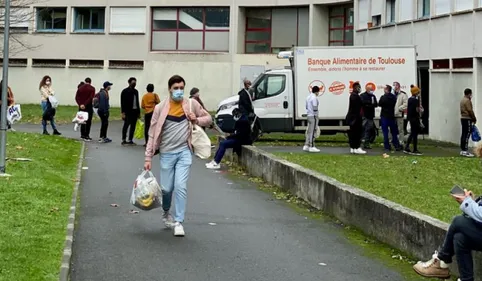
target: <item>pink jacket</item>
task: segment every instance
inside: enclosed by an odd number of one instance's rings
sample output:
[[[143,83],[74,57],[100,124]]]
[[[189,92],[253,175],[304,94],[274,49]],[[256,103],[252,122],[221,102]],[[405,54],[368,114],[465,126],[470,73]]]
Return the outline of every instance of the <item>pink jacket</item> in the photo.
[[[145,162],[150,162],[155,152],[159,147],[161,143],[161,139],[162,129],[170,108],[170,104],[168,100],[164,100],[164,101],[155,106],[151,121],[151,125],[148,133],[149,137],[148,142],[146,146],[145,157]],[[211,125],[212,119],[209,113],[205,110],[202,107],[196,100],[191,99],[192,105],[192,111],[198,118],[198,125],[203,127]],[[184,111],[187,117],[189,111],[189,99],[184,99],[182,106]],[[188,139],[188,144],[192,151],[191,138],[191,134]],[[190,134],[192,131],[192,123],[190,123]]]

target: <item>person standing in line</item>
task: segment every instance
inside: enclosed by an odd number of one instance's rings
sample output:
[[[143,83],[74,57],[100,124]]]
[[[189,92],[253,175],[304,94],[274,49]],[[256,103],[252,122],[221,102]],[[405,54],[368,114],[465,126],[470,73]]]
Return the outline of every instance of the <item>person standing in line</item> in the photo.
[[[377,99],[374,94],[374,90],[371,85],[366,85],[366,91],[360,95],[362,102],[362,109],[363,115],[362,113],[363,118],[362,118],[364,134],[363,141],[364,149],[371,149],[370,140],[374,131],[375,124],[374,121],[375,113],[375,109],[378,105]]]
[[[137,121],[140,117],[140,111],[139,94],[136,88],[135,90],[137,80],[133,77],[128,79],[128,87],[124,89],[121,93],[121,110],[122,118],[124,122],[122,130],[122,145],[136,145],[133,141]],[[127,132],[129,130],[128,140],[127,138]]]
[[[108,129],[110,112],[109,91],[113,85],[111,82],[107,81],[103,83],[103,88],[99,92],[97,96],[98,100],[98,106],[97,113],[101,121],[101,125],[99,143],[109,143],[113,141],[107,137],[107,133]]]
[[[208,126],[212,123],[212,119],[208,112],[204,110],[196,100],[184,99],[185,80],[180,75],[173,75],[168,82],[169,98],[163,101],[155,108],[153,113],[148,143],[146,147],[144,169],[151,170],[152,166],[152,158],[157,150],[159,150],[160,156],[160,184],[163,190],[162,205],[164,212],[162,217],[166,227],[173,228],[173,232],[174,236],[184,236],[185,233],[183,225],[185,214],[187,199],[187,183],[192,163],[192,124],[196,124],[199,126]],[[175,197],[175,206],[174,219],[170,214],[173,192]]]
[[[380,98],[379,105],[381,108],[381,112],[380,116],[381,118],[381,125],[384,138],[384,147],[387,152],[391,151],[389,136],[389,130],[392,137],[392,143],[397,151],[401,151],[401,146],[398,139],[398,134],[399,134],[395,115],[395,111],[397,100],[397,96],[391,93],[392,89],[391,85],[386,85],[385,90],[384,88],[385,94]]]
[[[52,80],[50,76],[46,75],[42,79],[39,85],[39,89],[41,97],[42,116],[44,116],[49,107],[50,102],[49,101],[49,97],[55,95],[54,91],[52,88]],[[55,135],[61,135],[61,133],[57,130],[55,122],[54,116],[51,116],[51,118],[49,118],[51,127],[52,127],[54,136]],[[42,122],[43,132],[44,135],[49,135],[48,131],[47,130],[47,120],[44,119],[46,118],[42,118]]]
[[[460,146],[461,150],[460,155],[464,157],[474,157],[474,155],[468,151],[469,140],[472,132],[472,128],[474,124],[475,124],[477,120],[475,114],[473,110],[472,100],[472,91],[469,87],[464,90],[464,96],[461,101],[460,104],[461,121],[462,131],[460,141]]]
[[[420,93],[420,89],[416,86],[411,87],[411,92],[412,96],[408,99],[407,118],[409,122],[410,126],[410,134],[406,143],[404,151],[406,153],[416,155],[423,155],[418,149],[418,136],[421,130],[420,121],[421,123],[420,117],[421,109],[420,100],[417,98]],[[413,140],[413,151],[410,150],[410,145]]]
[[[150,128],[151,122],[152,117],[155,106],[160,103],[160,99],[158,95],[154,92],[154,85],[152,84],[148,84],[146,88],[147,92],[147,93],[143,95],[141,102],[141,107],[144,111],[144,118],[145,128],[144,133],[145,137],[145,141],[144,148],[147,144],[148,140],[148,133]]]
[[[243,81],[244,87],[244,88],[239,91],[238,94],[239,96],[238,107],[242,114],[251,119],[254,114],[254,110],[252,102],[252,97],[250,93],[249,92],[249,88],[252,86],[251,81],[245,78]]]
[[[350,126],[348,134],[350,149],[350,154],[367,154],[361,147],[361,140],[363,132],[362,113],[362,101],[360,95],[361,87],[358,81],[353,84],[353,89],[350,95],[349,100],[349,106],[348,111],[346,117],[346,123]]]
[[[401,87],[399,82],[393,82],[393,85],[394,93],[397,98],[395,106],[395,112],[396,124],[398,128],[398,138],[399,142],[403,143],[405,134],[406,128],[404,125],[404,119],[408,104],[408,96],[405,92],[401,90]]]
[[[317,86],[312,87],[312,91],[307,98],[305,103],[305,107],[307,111],[307,120],[308,126],[307,130],[305,134],[305,144],[302,151],[313,152],[320,152],[320,150],[314,146],[316,130],[318,130],[318,123],[319,119],[318,112],[319,103],[318,96],[321,89]]]
[[[192,98],[196,100],[201,105],[204,110],[208,111],[204,104],[200,98],[200,90],[198,89],[199,88],[193,87],[190,92],[190,98]]]
[[[85,124],[81,124],[81,139],[88,142],[93,140],[90,136],[93,114],[94,114],[93,107],[93,100],[96,93],[95,88],[91,84],[92,80],[88,77],[84,79],[85,84],[79,87],[77,91],[75,99],[79,107],[79,111],[88,112],[88,118]]]

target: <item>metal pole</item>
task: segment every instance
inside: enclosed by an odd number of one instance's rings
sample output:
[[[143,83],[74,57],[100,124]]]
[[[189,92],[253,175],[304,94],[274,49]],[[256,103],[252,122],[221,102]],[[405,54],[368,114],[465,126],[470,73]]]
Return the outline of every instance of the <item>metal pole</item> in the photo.
[[[2,102],[0,110],[0,156],[0,176],[5,175],[6,171],[6,156],[7,126],[7,106],[8,76],[9,54],[9,37],[10,15],[10,0],[5,0],[4,23],[4,35],[3,52],[2,85],[1,92],[2,98]]]

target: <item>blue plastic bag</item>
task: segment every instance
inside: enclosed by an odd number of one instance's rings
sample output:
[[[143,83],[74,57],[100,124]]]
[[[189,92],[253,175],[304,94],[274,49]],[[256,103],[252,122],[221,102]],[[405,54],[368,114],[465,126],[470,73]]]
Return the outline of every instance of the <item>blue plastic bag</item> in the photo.
[[[472,127],[472,131],[471,136],[473,142],[477,142],[481,140],[481,136],[479,131],[477,127],[475,126],[477,125],[473,125]]]

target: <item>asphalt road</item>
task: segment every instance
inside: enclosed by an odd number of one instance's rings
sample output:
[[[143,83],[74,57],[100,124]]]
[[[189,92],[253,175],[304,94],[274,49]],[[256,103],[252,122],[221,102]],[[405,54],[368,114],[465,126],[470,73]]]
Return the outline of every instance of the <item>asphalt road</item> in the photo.
[[[271,196],[257,189],[252,183],[235,177],[224,171],[220,172],[206,170],[202,160],[194,159],[189,182],[188,208],[185,224],[186,238],[173,237],[171,230],[165,230],[161,222],[160,209],[131,215],[129,201],[132,185],[143,164],[143,146],[121,148],[119,138],[120,127],[116,125],[110,129],[110,135],[115,142],[108,144],[88,143],[82,181],[80,192],[80,208],[75,235],[71,281],[130,281],[135,280],[244,281],[305,281],[321,280],[332,281],[389,281],[405,280],[399,273],[387,268],[378,261],[365,257],[359,247],[351,244],[337,226],[328,221],[313,220],[298,214],[284,202],[273,200]],[[74,138],[78,133],[70,132],[63,128],[64,134]],[[37,130],[37,127],[20,126],[23,131]],[[159,170],[159,163],[154,162],[153,171]],[[97,123],[93,128],[97,135]],[[110,204],[119,204],[112,208]]]

